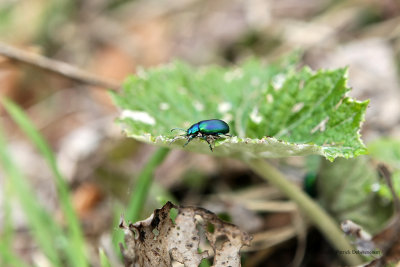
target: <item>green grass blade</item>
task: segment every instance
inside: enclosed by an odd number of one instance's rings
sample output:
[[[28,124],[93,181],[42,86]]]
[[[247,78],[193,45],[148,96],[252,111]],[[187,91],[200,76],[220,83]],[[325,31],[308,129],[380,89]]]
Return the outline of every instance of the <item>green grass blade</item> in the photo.
[[[18,255],[16,255],[12,249],[13,245],[13,240],[14,232],[11,215],[11,209],[10,204],[12,195],[11,195],[9,183],[6,182],[2,192],[8,201],[4,201],[4,224],[2,233],[0,235],[0,266],[16,266],[27,267],[28,265],[23,261],[22,261]]]
[[[54,222],[48,213],[41,207],[34,194],[31,190],[26,180],[11,158],[9,153],[7,150],[7,145],[1,129],[0,130],[0,163],[2,166],[7,181],[12,191],[17,197],[23,209],[30,226],[32,234],[34,238],[45,254],[54,266],[61,266],[61,262],[57,252],[57,248],[53,241],[54,236],[60,236],[61,230]]]
[[[107,256],[102,248],[99,249],[99,253],[100,259],[101,267],[111,267],[110,261],[109,260]]]
[[[5,108],[12,118],[29,138],[46,160],[55,177],[55,181],[59,196],[60,204],[64,214],[69,232],[69,248],[67,252],[70,261],[73,266],[86,266],[88,265],[86,257],[84,241],[82,232],[79,221],[76,214],[73,209],[70,198],[67,184],[65,182],[57,166],[55,157],[50,147],[23,111],[18,106],[8,99],[3,99],[2,103]]]
[[[3,228],[1,232],[0,238],[0,242],[1,242],[7,246],[12,247],[12,242],[14,235],[14,231],[12,219],[11,214],[11,197],[12,199],[11,188],[9,182],[6,181],[3,189],[0,189],[0,193],[4,194],[4,199],[8,201],[4,201],[3,206],[4,217],[3,224]]]
[[[134,189],[129,202],[125,216],[129,221],[135,222],[140,219],[140,215],[144,206],[149,190],[153,180],[153,174],[157,166],[162,163],[165,158],[168,154],[170,150],[166,148],[159,148],[151,157],[150,159],[141,171],[137,180],[137,183]]]
[[[20,259],[20,257],[16,255],[15,254],[11,249],[11,246],[10,246],[1,240],[0,241],[0,262],[1,266],[26,267],[28,267],[28,265]]]
[[[137,180],[136,186],[134,188],[132,194],[125,213],[125,218],[130,221],[135,222],[139,220],[143,208],[153,180],[153,174],[157,166],[161,164],[168,154],[170,150],[166,148],[159,148],[151,157],[141,171]],[[114,246],[117,252],[120,250],[118,245],[123,239],[123,231],[115,231],[113,238]],[[121,215],[118,214],[118,221]]]

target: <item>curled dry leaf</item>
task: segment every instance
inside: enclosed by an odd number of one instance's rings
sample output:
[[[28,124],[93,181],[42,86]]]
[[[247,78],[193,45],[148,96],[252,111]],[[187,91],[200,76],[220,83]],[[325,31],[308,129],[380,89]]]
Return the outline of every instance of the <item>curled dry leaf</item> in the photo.
[[[204,230],[206,237],[214,251],[214,267],[223,266],[240,266],[240,256],[239,251],[243,245],[250,246],[251,236],[246,233],[241,231],[237,226],[220,220],[215,214],[205,209],[196,207],[178,207],[168,202],[160,209],[156,209],[148,219],[127,225],[122,219],[119,226],[125,230],[125,241],[126,247],[121,246],[121,250],[124,258],[125,266],[156,266],[160,267],[171,266],[174,260],[188,266],[198,266],[204,258],[209,256],[209,251],[199,252],[200,238],[199,229]],[[170,213],[171,209],[176,209],[178,213],[174,223],[170,217]]]
[[[354,240],[353,242],[356,248],[360,253],[360,254],[371,255],[375,257],[380,256],[380,251],[376,248],[375,244],[372,240],[372,236],[367,232],[359,225],[350,220],[346,220],[341,223],[341,228],[343,232]]]

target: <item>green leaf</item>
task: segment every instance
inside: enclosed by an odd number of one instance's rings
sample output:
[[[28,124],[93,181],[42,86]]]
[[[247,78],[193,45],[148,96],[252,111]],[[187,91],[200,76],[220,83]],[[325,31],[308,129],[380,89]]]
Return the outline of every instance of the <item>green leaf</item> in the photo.
[[[388,202],[383,200],[380,196],[371,190],[371,185],[378,184],[379,180],[378,173],[372,166],[367,157],[357,157],[359,158],[345,160],[340,158],[333,163],[323,161],[318,177],[317,184],[318,197],[322,205],[340,222],[348,219],[353,221],[362,226],[371,233],[378,233],[392,214],[393,208]]]
[[[112,93],[115,104],[122,110],[119,121],[123,123],[127,135],[141,141],[167,147],[177,133],[170,133],[171,128],[180,127],[186,129],[200,120],[219,118],[229,123],[233,137],[217,140],[213,155],[228,156],[241,155],[247,157],[281,157],[314,154],[322,155],[331,160],[337,157],[353,157],[365,153],[366,149],[360,139],[359,131],[368,101],[358,102],[345,95],[350,91],[346,84],[347,69],[312,71],[306,67],[298,71],[292,59],[266,66],[257,60],[249,60],[239,67],[227,68],[212,66],[195,69],[181,62],[177,62],[147,71],[140,70],[137,76],[130,76],[124,84],[122,94]],[[185,149],[203,153],[212,153],[205,142],[197,139],[191,142]],[[182,148],[186,138],[182,137],[171,144],[171,147]]]

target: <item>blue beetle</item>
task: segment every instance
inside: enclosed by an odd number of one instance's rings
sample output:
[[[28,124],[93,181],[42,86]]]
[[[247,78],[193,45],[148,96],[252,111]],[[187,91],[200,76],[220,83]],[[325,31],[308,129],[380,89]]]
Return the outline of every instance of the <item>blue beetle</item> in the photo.
[[[209,145],[211,152],[213,149],[211,143],[217,139],[222,135],[231,136],[227,133],[229,133],[229,125],[225,122],[221,120],[217,119],[213,119],[207,120],[200,121],[196,123],[191,126],[186,130],[181,128],[175,128],[171,130],[171,132],[178,129],[186,132],[185,137],[187,138],[187,142],[184,145],[184,147],[192,140],[195,138],[200,138],[206,141]],[[175,137],[171,142],[171,143],[175,141]]]

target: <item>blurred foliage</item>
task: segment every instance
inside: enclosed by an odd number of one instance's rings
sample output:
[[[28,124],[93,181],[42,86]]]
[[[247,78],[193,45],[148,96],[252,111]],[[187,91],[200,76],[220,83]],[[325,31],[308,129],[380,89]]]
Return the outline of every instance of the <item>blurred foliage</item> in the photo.
[[[81,229],[77,216],[73,209],[69,195],[69,190],[57,167],[55,157],[49,146],[23,111],[16,104],[4,98],[1,102],[12,118],[25,133],[41,153],[46,160],[54,176],[56,186],[58,191],[60,204],[64,214],[67,225],[65,233],[52,215],[45,211],[37,199],[25,177],[15,164],[11,158],[7,150],[4,137],[0,136],[0,148],[1,163],[9,180],[10,186],[13,192],[18,199],[28,219],[32,234],[36,241],[48,258],[51,263],[56,266],[61,266],[62,258],[66,257],[70,266],[87,266],[87,258],[83,235]]]
[[[371,190],[372,192],[376,192],[382,197],[387,199],[391,201],[393,200],[393,197],[391,192],[388,186],[384,181],[380,181],[379,183],[372,184],[371,186]],[[395,170],[392,174],[391,178],[392,178],[393,187],[398,196],[400,197],[400,172],[399,170]]]
[[[368,145],[368,149],[371,158],[389,166],[392,172],[392,182],[396,193],[400,196],[400,140],[387,138],[386,138],[376,140]],[[371,191],[377,192],[381,196],[389,200],[392,200],[392,194],[385,181],[383,179],[376,183],[371,185]]]
[[[108,258],[103,249],[99,249],[99,253],[100,257],[101,267],[110,267],[112,266],[111,263],[110,263]]]
[[[303,189],[310,197],[315,198],[317,195],[316,180],[317,182],[317,174],[313,172],[309,173],[307,173],[304,178],[303,185]]]
[[[383,138],[374,141],[368,144],[368,150],[371,157],[382,162],[387,164],[394,168],[399,169],[400,169],[400,140],[387,138]]]
[[[70,27],[73,22],[77,20],[77,13],[80,7],[81,1],[77,0],[56,0],[54,1],[48,1],[46,6],[40,18],[39,26],[38,31],[36,37],[36,42],[42,46],[48,54],[54,54],[56,47],[57,49],[63,44],[56,41],[63,41],[62,38],[54,38],[54,35],[59,35]]]
[[[369,233],[376,233],[383,228],[387,220],[391,217],[393,210],[392,205],[370,190],[371,185],[379,182],[379,176],[377,172],[370,164],[368,157],[362,156],[357,158],[345,160],[340,158],[331,163],[323,160],[319,173],[317,183],[318,198],[323,206],[340,222],[347,220],[351,220],[358,224],[363,226]]]
[[[121,78],[127,73],[132,73],[138,65],[150,66],[178,57],[193,64],[215,62],[224,64],[237,62],[250,56],[272,59],[300,46],[306,52],[302,62],[314,67],[330,66],[329,57],[334,57],[341,66],[349,65],[353,95],[364,99],[371,98],[369,122],[362,132],[367,141],[370,133],[380,136],[396,132],[398,112],[383,98],[374,99],[371,94],[397,99],[393,92],[398,89],[397,82],[393,91],[387,91],[387,76],[381,75],[397,68],[384,60],[399,64],[400,39],[399,34],[399,4],[394,1],[331,1],[230,1],[186,1],[181,5],[173,1],[156,1],[110,0],[101,1],[59,0],[0,0],[0,40],[72,63],[94,72],[103,66],[102,75]],[[363,145],[358,142],[357,127],[352,128],[352,142],[358,147],[346,148],[339,136],[348,134],[340,128],[329,135],[330,143],[318,142],[329,137],[318,130],[314,134],[321,134],[321,138],[308,134],[313,128],[304,124],[304,132],[296,131],[274,136],[297,117],[284,116],[292,112],[281,107],[293,107],[293,101],[300,99],[292,95],[292,83],[304,78],[331,80],[330,84],[344,82],[344,70],[313,73],[306,69],[299,71],[295,64],[286,64],[256,68],[247,62],[244,79],[235,79],[242,68],[223,69],[216,67],[196,71],[182,63],[157,70],[139,71],[140,77],[129,78],[125,84],[126,105],[120,105],[124,110],[145,111],[156,120],[156,125],[148,125],[125,118],[124,123],[129,134],[141,140],[166,146],[173,135],[168,131],[175,127],[187,127],[200,120],[212,117],[225,119],[233,126],[231,130],[238,138],[219,140],[214,155],[237,155],[247,151],[252,156],[272,157],[314,153],[323,154],[331,159],[341,154],[351,156],[363,152]],[[322,160],[328,179],[322,179],[320,186],[328,190],[331,182],[352,184],[362,170],[352,170],[348,165],[365,166],[372,174],[354,182],[363,186],[357,193],[351,185],[348,191],[340,189],[336,193],[341,205],[326,204],[340,219],[348,216],[368,221],[376,215],[371,210],[378,207],[378,220],[371,219],[371,229],[376,230],[390,206],[391,195],[383,179],[379,179],[369,160],[363,163],[339,161],[329,164]],[[1,191],[4,202],[3,227],[0,239],[0,265],[12,264],[23,267],[19,254],[14,253],[11,240],[20,238],[28,245],[22,231],[14,232],[21,229],[19,219],[14,218],[15,209],[11,202],[19,200],[30,206],[23,206],[29,222],[35,218],[35,213],[42,214],[42,209],[36,200],[35,192],[42,194],[42,188],[51,188],[53,183],[39,184],[40,188],[34,188],[35,177],[25,176],[17,166],[6,147],[0,147],[2,151],[2,174],[12,171]],[[89,156],[96,164],[79,163],[89,169],[95,169],[89,176],[84,171],[71,178],[72,189],[88,179],[100,184],[108,194],[127,204],[134,183],[131,177],[140,172],[141,165],[130,164],[142,157],[143,148],[139,142],[124,139],[108,154],[100,150]],[[39,118],[49,118],[41,126],[45,125],[44,134],[53,147],[58,147],[65,136],[79,126],[76,122],[87,124],[92,120],[112,113],[103,113],[89,105],[99,101],[96,95],[82,88],[69,91],[70,101],[54,102],[52,106],[42,105]],[[59,88],[76,88],[76,84],[58,78],[54,79],[33,68],[27,68],[11,62],[14,68],[0,73],[1,95],[8,95],[26,106],[42,102]],[[172,198],[165,193],[173,192],[178,196],[195,195],[197,199],[203,199],[211,183],[218,195],[226,180],[216,185],[207,172],[195,171],[189,168],[170,188],[151,188],[148,199],[160,205]],[[400,194],[399,140],[382,139],[369,144],[370,158],[390,166],[396,191]],[[44,220],[48,228],[31,223],[32,232],[51,242],[51,238],[58,235],[53,230],[53,222]],[[41,246],[39,238],[37,242],[49,256],[65,248],[66,237],[62,237],[54,244]],[[311,174],[315,173],[321,157],[317,156],[300,166]],[[185,149],[211,154],[205,142],[194,141]],[[5,76],[18,69],[16,81],[9,90]],[[235,179],[236,188],[254,185],[247,175],[240,183]],[[379,44],[369,49],[375,53],[368,54],[368,42],[371,38],[378,40]],[[123,210],[115,200],[111,207],[118,217]],[[21,187],[12,191],[10,183],[18,179],[22,178]],[[184,140],[177,140],[170,148],[181,148]],[[32,255],[36,249],[23,247],[24,254]],[[316,93],[327,93],[316,81]],[[263,85],[258,96],[254,87],[258,82]],[[252,79],[246,71],[253,72],[262,79]],[[176,92],[177,88],[186,89],[187,96]],[[364,199],[358,211],[354,203]],[[272,104],[266,101],[269,92],[273,98]],[[61,116],[56,107],[68,111]],[[357,80],[363,81],[367,86],[361,88]],[[276,137],[262,139],[262,147],[258,143],[263,136]],[[365,61],[357,61],[357,52]],[[178,160],[170,165],[186,164]],[[351,177],[348,183],[343,181],[344,176]],[[91,242],[96,248],[89,251],[97,251],[98,243]],[[282,87],[275,91],[274,86],[281,83]],[[346,85],[338,90],[347,93]],[[351,56],[347,58],[339,52],[346,52]],[[77,119],[71,113],[86,117]],[[354,198],[348,198],[349,193],[354,191]],[[372,112],[381,110],[381,117]],[[50,212],[58,213],[56,205]],[[313,116],[312,123],[318,123],[317,118]],[[6,142],[15,136],[5,136]],[[314,112],[324,118],[317,108]],[[376,68],[382,68],[382,73],[376,72]],[[299,146],[292,143],[310,143]],[[75,123],[68,123],[68,116]],[[65,107],[71,104],[73,111]],[[86,99],[79,104],[77,99]],[[317,100],[310,98],[310,104]],[[345,164],[343,172],[338,171]],[[179,86],[174,87],[169,80]],[[103,257],[101,263],[107,264]]]

